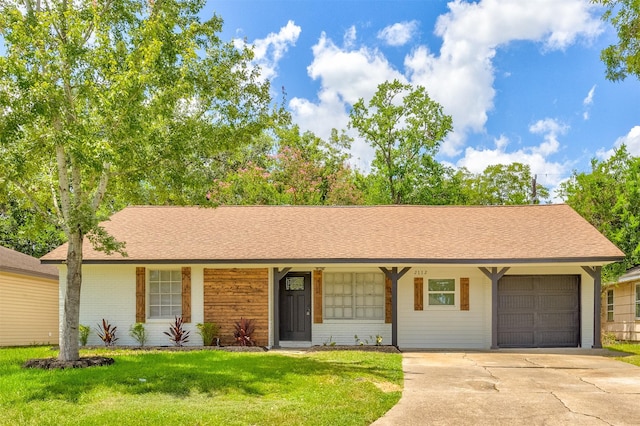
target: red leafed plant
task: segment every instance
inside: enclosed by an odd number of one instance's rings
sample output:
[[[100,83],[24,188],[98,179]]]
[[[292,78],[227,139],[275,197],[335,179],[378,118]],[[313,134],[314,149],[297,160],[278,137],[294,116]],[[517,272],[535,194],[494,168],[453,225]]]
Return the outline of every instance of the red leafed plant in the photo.
[[[173,342],[175,346],[183,346],[183,344],[188,342],[190,331],[185,331],[183,318],[176,316],[174,323],[170,325],[169,332],[164,332],[165,335],[169,336],[169,340]]]
[[[113,326],[108,323],[109,322],[102,318],[102,325],[98,324],[98,328],[97,333],[98,337],[104,342],[105,346],[112,346],[118,339],[116,335],[117,326]]]
[[[252,337],[255,330],[254,320],[242,318],[237,322],[235,324],[235,329],[234,336],[238,344],[242,346],[255,346],[255,342]]]

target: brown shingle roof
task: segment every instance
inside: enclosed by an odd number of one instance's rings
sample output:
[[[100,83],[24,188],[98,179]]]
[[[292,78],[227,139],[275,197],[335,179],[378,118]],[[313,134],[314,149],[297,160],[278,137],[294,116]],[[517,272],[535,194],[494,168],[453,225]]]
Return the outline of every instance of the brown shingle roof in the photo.
[[[42,265],[38,259],[5,247],[0,246],[0,271],[33,276],[51,279],[58,280],[58,270],[56,267],[48,265]]]
[[[381,262],[393,260],[409,263],[460,263],[569,261],[588,261],[605,263],[621,259],[624,254],[567,205],[531,205],[478,207],[458,206],[368,206],[346,207],[282,206],[228,206],[215,208],[185,207],[127,207],[103,224],[107,231],[120,241],[125,241],[128,259],[116,254],[109,256],[95,250],[85,241],[84,253],[86,262],[118,261],[271,262],[286,261],[290,263],[312,261],[339,262]],[[66,246],[62,246],[43,257],[44,262],[65,260]]]

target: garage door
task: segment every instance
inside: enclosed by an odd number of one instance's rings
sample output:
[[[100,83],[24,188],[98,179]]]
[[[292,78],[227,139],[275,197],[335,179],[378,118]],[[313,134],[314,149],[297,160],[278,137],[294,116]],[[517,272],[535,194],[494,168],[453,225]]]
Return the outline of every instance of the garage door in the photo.
[[[504,276],[498,283],[498,347],[578,347],[580,340],[580,308],[579,289],[580,283],[579,276],[553,275],[546,276]]]

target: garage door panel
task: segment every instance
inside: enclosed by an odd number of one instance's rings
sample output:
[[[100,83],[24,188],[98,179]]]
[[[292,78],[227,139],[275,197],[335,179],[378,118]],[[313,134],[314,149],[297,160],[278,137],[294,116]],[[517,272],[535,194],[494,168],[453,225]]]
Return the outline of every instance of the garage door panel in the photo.
[[[580,301],[579,276],[553,275],[546,276],[505,276],[498,282],[498,347],[575,347],[579,345],[580,337]]]

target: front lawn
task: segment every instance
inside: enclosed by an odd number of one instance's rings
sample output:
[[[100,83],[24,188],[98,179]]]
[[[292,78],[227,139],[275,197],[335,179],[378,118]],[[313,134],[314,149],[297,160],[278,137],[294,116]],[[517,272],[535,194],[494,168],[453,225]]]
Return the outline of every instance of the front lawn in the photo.
[[[304,424],[309,425],[367,425],[382,415],[400,399],[402,382],[401,355],[395,354],[354,351],[314,352],[294,356],[275,352],[259,353],[234,353],[218,351],[169,352],[82,350],[80,356],[101,355],[115,358],[115,364],[106,367],[60,370],[25,369],[20,366],[26,359],[52,357],[58,354],[45,347],[32,348],[0,348],[0,424],[66,425],[71,424],[92,425],[197,424],[252,425]]]
[[[638,366],[640,366],[640,344],[636,343],[626,343],[619,342],[606,346],[606,348],[611,350],[628,353],[630,355],[622,357],[618,357],[619,360]]]

